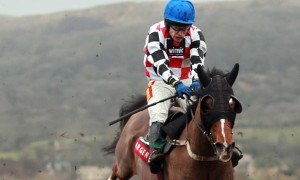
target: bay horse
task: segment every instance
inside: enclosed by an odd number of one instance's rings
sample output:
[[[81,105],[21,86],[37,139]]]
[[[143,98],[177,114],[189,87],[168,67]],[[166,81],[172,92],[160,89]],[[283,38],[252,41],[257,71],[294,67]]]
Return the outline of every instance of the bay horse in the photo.
[[[123,180],[129,179],[136,174],[140,180],[146,180],[160,179],[171,180],[193,180],[197,179],[214,180],[229,180],[234,179],[233,166],[231,161],[232,151],[235,146],[232,130],[235,120],[236,114],[242,112],[242,107],[239,101],[234,95],[232,87],[238,74],[239,68],[239,64],[235,64],[232,70],[229,72],[214,68],[205,72],[200,65],[197,69],[198,76],[202,87],[197,94],[197,101],[191,105],[194,113],[189,121],[188,119],[178,138],[169,140],[173,146],[172,150],[165,156],[165,162],[162,171],[158,174],[151,174],[148,163],[142,160],[134,151],[137,139],[146,136],[149,128],[149,118],[148,111],[144,110],[137,113],[128,118],[121,121],[119,131],[113,143],[103,149],[108,153],[115,153],[115,160],[112,169],[112,173],[108,180],[114,180],[118,179]],[[124,104],[120,111],[120,116],[125,114],[146,104],[146,98],[143,96],[130,105]]]

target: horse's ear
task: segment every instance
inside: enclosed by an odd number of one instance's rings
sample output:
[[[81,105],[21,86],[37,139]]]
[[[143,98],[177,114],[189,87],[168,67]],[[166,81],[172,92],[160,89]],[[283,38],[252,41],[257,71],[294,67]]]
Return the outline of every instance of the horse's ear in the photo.
[[[239,71],[239,65],[240,64],[236,63],[231,71],[226,77],[226,79],[230,86],[232,86],[235,81]]]
[[[204,68],[200,65],[198,65],[197,69],[197,73],[200,81],[203,86],[203,87],[207,87],[211,81],[211,80],[204,70]]]

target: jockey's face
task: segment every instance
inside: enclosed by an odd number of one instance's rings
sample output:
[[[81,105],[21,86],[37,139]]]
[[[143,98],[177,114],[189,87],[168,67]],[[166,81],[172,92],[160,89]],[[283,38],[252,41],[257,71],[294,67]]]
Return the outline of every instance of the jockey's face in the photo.
[[[186,26],[177,26],[171,25],[169,31],[169,33],[173,40],[177,42],[181,42],[188,31],[190,27],[190,25]]]

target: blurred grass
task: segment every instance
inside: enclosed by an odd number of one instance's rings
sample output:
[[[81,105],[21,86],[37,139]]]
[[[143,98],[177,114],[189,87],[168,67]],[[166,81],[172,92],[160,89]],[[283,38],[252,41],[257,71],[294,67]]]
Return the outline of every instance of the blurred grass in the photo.
[[[15,151],[4,152],[0,152],[0,159],[6,159],[10,160],[17,161],[19,160],[22,154],[21,151],[19,151],[15,150]]]

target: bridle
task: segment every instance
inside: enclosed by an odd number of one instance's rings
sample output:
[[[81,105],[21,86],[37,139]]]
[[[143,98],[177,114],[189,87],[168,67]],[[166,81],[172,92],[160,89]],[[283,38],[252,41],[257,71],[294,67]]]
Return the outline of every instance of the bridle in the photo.
[[[200,93],[202,98],[198,101],[200,101],[198,105],[201,109],[202,102],[207,97],[211,98],[215,104],[213,108],[209,113],[205,114],[202,112],[200,112],[200,115],[202,123],[197,122],[194,115],[192,108],[188,108],[190,112],[189,112],[192,118],[192,120],[195,125],[200,132],[200,133],[204,135],[210,144],[213,150],[213,156],[203,156],[197,155],[193,153],[189,145],[188,134],[188,116],[186,119],[186,136],[185,140],[175,140],[171,141],[176,145],[186,145],[188,153],[190,157],[196,160],[207,161],[212,161],[219,160],[219,157],[217,155],[217,148],[212,136],[210,130],[213,124],[220,119],[229,119],[231,124],[231,128],[233,128],[236,114],[231,108],[230,110],[229,101],[230,97],[234,97],[232,88],[228,84],[225,78],[219,76],[215,76],[217,77],[211,79],[212,84],[211,82],[206,88],[202,88]],[[186,102],[187,106],[191,107],[192,103],[186,97]],[[225,99],[224,96],[229,97]]]
[[[195,160],[204,161],[214,161],[219,160],[217,153],[216,143],[214,143],[210,129],[217,120],[221,118],[225,118],[229,120],[231,124],[231,128],[233,128],[236,113],[240,113],[242,111],[242,107],[238,100],[234,96],[232,86],[235,81],[238,74],[239,68],[239,64],[235,64],[233,68],[230,72],[225,75],[217,75],[210,78],[201,65],[197,67],[197,72],[199,80],[203,87],[200,91],[201,97],[202,97],[198,105],[201,110],[202,108],[202,103],[204,96],[209,96],[213,98],[213,101],[216,100],[216,102],[213,102],[213,108],[205,115],[200,112],[201,119],[202,123],[200,124],[197,122],[191,109],[190,111],[193,122],[202,134],[205,135],[208,141],[212,147],[214,151],[214,156],[201,156],[194,153],[191,150],[188,139],[188,117],[186,123],[186,136],[185,140],[173,140],[170,142],[174,145],[183,145],[187,147],[187,151],[190,157]],[[232,98],[236,100],[237,105],[234,110],[230,108],[229,99],[227,98]],[[190,105],[188,101],[186,105]]]
[[[212,135],[213,134],[209,133],[202,128],[200,124],[195,121],[194,114],[191,108],[189,108],[193,123],[195,123],[196,126],[200,131],[207,139],[211,145],[213,149],[214,153],[214,156],[201,156],[196,154],[192,152],[188,138],[188,128],[186,128],[186,136],[185,140],[178,140],[174,139],[169,142],[170,143],[173,145],[182,146],[186,146],[188,154],[192,159],[199,161],[215,161],[219,160],[219,157],[217,156],[216,145],[213,140]],[[187,98],[187,105],[189,106],[191,105],[189,100]],[[186,118],[186,127],[188,127],[188,118]]]

